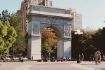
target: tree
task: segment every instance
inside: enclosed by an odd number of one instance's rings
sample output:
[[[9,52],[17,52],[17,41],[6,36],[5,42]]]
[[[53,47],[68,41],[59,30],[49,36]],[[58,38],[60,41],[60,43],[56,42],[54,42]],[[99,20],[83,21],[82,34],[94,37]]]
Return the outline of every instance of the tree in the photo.
[[[50,57],[51,53],[55,50],[52,49],[56,48],[57,42],[58,42],[58,38],[55,32],[53,31],[55,30],[49,27],[47,28],[45,28],[42,33],[42,56],[46,58],[48,54],[49,56],[48,55],[49,59],[50,59]]]
[[[17,34],[14,28],[11,26],[10,25],[9,21],[8,20],[6,21],[0,21],[0,55],[1,57],[5,57],[8,53],[9,52],[9,48],[11,48],[15,42],[16,40]]]
[[[96,49],[95,45],[95,41],[93,41],[93,36],[95,35],[96,31],[85,31],[83,35],[82,34],[82,39],[80,41],[82,46],[82,50],[85,55],[85,59],[88,60],[91,54],[92,56],[94,53],[95,47]]]
[[[100,50],[103,55],[105,55],[105,28],[97,30],[94,36],[93,37],[93,41],[95,41],[95,45],[98,50]]]
[[[27,52],[26,48],[27,50],[27,46],[26,42],[27,44],[26,40],[27,42],[26,33],[22,32],[22,27],[21,18],[20,14],[15,13],[13,14],[8,13],[8,11],[7,10],[3,10],[1,14],[0,15],[1,24],[0,22],[0,28],[1,32],[0,30],[0,35],[2,35],[1,39],[0,37],[1,47],[3,47],[4,51],[3,49],[0,53],[2,53],[7,50],[4,49],[5,42],[7,44],[5,45],[11,46],[13,47],[8,48],[9,50],[8,51],[11,55],[15,54],[17,56],[19,54],[21,54],[25,56]],[[7,40],[8,38],[8,42]]]
[[[7,10],[3,10],[1,14],[0,15],[0,19],[2,23],[1,25],[0,23],[0,27],[2,27],[2,30],[1,31],[4,36],[7,35],[7,29],[8,31],[7,25],[9,27],[10,25],[10,34],[12,30],[16,30],[17,35],[15,44],[11,45],[14,47],[11,47],[9,51],[11,55],[15,54],[17,57],[19,53],[20,54],[21,54],[25,56],[27,55],[27,41],[28,37],[27,39],[27,33],[23,32],[22,29],[21,15],[17,13],[10,14]],[[9,39],[12,40],[12,37]],[[6,20],[6,25],[5,23],[4,25],[5,22]],[[14,38],[13,42],[15,40]],[[9,21],[9,24],[7,24],[8,23]]]
[[[3,10],[1,14],[0,15],[0,20],[5,21],[9,20],[10,16],[10,12],[9,14],[7,10]]]
[[[56,43],[57,45],[58,39],[56,33],[55,34],[54,29],[48,28],[46,28],[43,30],[42,37],[43,42],[48,42],[49,45],[53,47],[55,47]]]
[[[86,61],[87,60],[88,60],[91,54],[93,54],[96,47],[95,46],[95,41],[93,39],[94,34],[95,36],[96,31],[83,31],[83,34],[81,35],[77,35],[73,33],[72,34],[72,56],[75,60],[77,57],[79,52],[80,53],[84,53]]]
[[[51,45],[50,47],[48,43],[43,43],[42,46],[42,55],[43,59],[47,58],[46,59],[48,58],[50,61],[50,55],[53,51]]]
[[[20,53],[22,56],[26,56],[27,54],[27,38],[28,40],[27,35],[26,33],[22,31],[22,28],[21,15],[17,13],[15,14],[11,14],[10,19],[9,20],[11,24],[10,25],[14,27],[16,31],[18,36],[17,35],[16,42],[17,43],[15,43],[13,48],[11,48],[11,53],[15,54],[15,56],[18,56]]]

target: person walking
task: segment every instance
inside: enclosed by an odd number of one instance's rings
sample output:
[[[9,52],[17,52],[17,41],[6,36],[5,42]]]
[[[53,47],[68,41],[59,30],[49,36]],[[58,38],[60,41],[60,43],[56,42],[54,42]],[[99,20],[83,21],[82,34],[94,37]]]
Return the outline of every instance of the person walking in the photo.
[[[103,55],[103,61],[105,61],[105,55]]]
[[[80,56],[82,57],[80,57],[82,62],[84,59],[84,54],[82,52]]]
[[[95,63],[98,64],[101,62],[101,53],[98,49],[98,51],[96,51],[94,55],[95,59]]]
[[[94,55],[92,53],[89,58],[89,61],[93,61],[94,59]]]
[[[81,61],[81,56],[82,55],[78,54],[77,59],[77,63],[80,63]]]

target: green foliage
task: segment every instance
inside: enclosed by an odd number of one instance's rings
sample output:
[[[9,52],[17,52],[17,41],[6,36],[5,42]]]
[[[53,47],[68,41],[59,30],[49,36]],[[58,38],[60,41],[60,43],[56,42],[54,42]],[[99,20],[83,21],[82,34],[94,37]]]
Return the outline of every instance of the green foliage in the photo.
[[[7,31],[8,27],[7,26],[3,26],[1,29],[1,32],[3,37],[7,35]]]
[[[17,34],[16,30],[13,25],[12,27],[11,24],[12,23],[16,24],[14,22],[10,22],[10,18],[11,14],[10,13],[9,14],[7,10],[3,10],[1,14],[0,15],[0,59],[1,57],[4,58],[8,53],[9,55],[9,50],[12,46],[13,48],[14,43],[15,45]]]
[[[56,34],[52,28],[45,28],[42,33],[42,39],[43,43],[46,42],[50,45],[48,46],[55,47],[58,41],[58,38]]]
[[[0,28],[4,27],[3,26],[1,19],[0,22]]]
[[[14,43],[15,43],[17,35],[15,30],[12,26],[11,28],[9,21],[0,21],[0,34],[1,32],[0,39],[0,54],[2,57],[6,56],[9,51],[9,47],[10,49]]]
[[[15,29],[19,29],[18,27],[22,27],[20,25],[23,25],[21,24],[21,18],[19,14],[13,14],[10,16],[9,22],[10,22],[10,25],[13,26]],[[21,29],[21,28],[20,29]]]
[[[51,45],[50,47],[48,43],[44,43],[42,46],[42,51],[48,53],[52,53],[53,51]]]
[[[10,16],[10,12],[9,14],[7,10],[3,10],[1,14],[0,15],[0,20],[2,20],[4,22],[8,20]]]
[[[105,28],[101,29],[100,29],[96,31],[84,31],[83,35],[78,35],[72,34],[73,37],[72,42],[72,52],[73,50],[72,54],[75,59],[76,57],[77,52],[80,53],[81,53],[81,52],[85,54],[85,59],[89,60],[90,55],[94,55],[94,53],[97,49],[101,51],[102,55],[105,55]]]
[[[95,43],[96,48],[100,50],[104,56],[105,54],[105,28],[97,30],[94,36],[93,35],[93,40]]]
[[[42,55],[44,59],[49,58],[50,59],[52,53],[55,53],[53,48],[55,48],[57,44],[58,40],[58,38],[55,32],[53,31],[55,30],[50,27],[47,28],[45,28],[42,33]]]
[[[96,31],[84,31],[82,35],[77,35],[73,33],[72,34],[72,49],[73,53],[72,51],[72,56],[75,60],[76,59],[79,53],[84,53],[85,57],[85,59],[89,59],[90,55],[93,55],[96,48],[95,43],[94,39],[93,41],[93,36],[95,35]]]
[[[0,49],[3,49],[4,45],[4,41],[1,35],[0,38]]]
[[[10,30],[9,35],[12,35],[14,37],[18,37],[15,39],[11,37],[10,37],[9,41],[12,42],[12,41],[16,41],[14,45],[15,46],[11,48],[15,51],[13,51],[11,49],[11,53],[14,53],[16,57],[17,56],[20,54],[22,54],[24,56],[28,55],[27,54],[27,38],[28,40],[27,35],[26,33],[22,31],[22,27],[21,18],[20,14],[11,14],[9,21],[11,26],[12,26],[9,30],[9,32]],[[15,30],[16,30],[16,31],[15,32]]]
[[[8,36],[11,37],[9,36],[16,37],[17,37],[17,34],[15,29],[13,28],[15,27],[11,27],[9,28],[8,29]]]

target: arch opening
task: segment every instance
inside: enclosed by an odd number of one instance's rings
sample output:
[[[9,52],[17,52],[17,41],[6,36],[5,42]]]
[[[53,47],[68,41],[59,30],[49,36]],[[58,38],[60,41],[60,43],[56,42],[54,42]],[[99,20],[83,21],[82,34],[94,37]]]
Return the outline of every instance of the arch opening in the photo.
[[[53,26],[49,26],[44,28],[43,29],[41,33],[41,56],[43,60],[56,60],[58,56],[58,50],[57,52],[59,45],[59,43],[62,38],[62,36],[58,28]]]

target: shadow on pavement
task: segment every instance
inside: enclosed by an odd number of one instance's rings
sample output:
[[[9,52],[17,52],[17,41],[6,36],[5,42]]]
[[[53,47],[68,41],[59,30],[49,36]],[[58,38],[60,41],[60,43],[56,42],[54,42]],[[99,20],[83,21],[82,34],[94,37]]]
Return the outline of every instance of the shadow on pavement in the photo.
[[[94,69],[97,70],[105,70],[105,68],[100,68],[98,69]]]
[[[80,64],[83,65],[97,65],[95,64]]]

